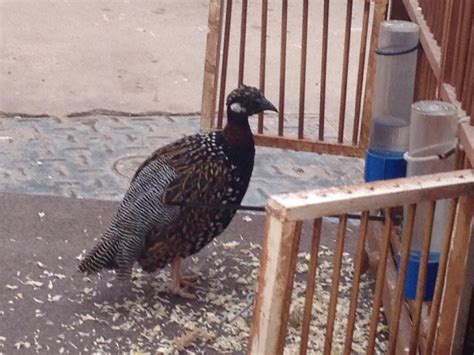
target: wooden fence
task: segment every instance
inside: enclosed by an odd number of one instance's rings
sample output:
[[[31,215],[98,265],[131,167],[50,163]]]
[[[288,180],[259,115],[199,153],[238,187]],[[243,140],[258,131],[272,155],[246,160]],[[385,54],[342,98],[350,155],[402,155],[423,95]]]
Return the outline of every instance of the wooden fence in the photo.
[[[474,41],[474,34],[473,17],[474,5],[472,0],[393,0],[392,18],[408,19],[420,25],[420,38],[422,49],[419,54],[415,92],[415,100],[426,99],[440,99],[451,102],[458,107],[460,116],[466,115],[471,117],[471,121],[474,126],[473,111]]]

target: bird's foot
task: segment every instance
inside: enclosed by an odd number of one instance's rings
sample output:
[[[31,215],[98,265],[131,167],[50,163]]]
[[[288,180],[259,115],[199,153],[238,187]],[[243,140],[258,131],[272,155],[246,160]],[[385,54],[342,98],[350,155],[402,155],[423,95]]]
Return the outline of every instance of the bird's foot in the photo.
[[[196,295],[186,291],[186,285],[184,288],[183,285],[178,283],[172,282],[169,288],[169,292],[171,293],[179,296],[186,299],[196,299],[197,297]]]

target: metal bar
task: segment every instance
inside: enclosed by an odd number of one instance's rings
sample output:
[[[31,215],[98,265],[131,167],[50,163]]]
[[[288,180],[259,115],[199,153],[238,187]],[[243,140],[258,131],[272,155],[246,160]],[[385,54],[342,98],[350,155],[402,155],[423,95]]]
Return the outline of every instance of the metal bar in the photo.
[[[412,331],[410,341],[410,345],[409,354],[417,354],[417,347],[419,339],[422,306],[425,292],[426,281],[429,252],[431,241],[436,201],[430,201],[428,207],[421,251],[420,264],[417,284],[415,304],[415,310],[412,316]]]
[[[397,282],[393,304],[393,310],[389,338],[388,354],[396,354],[397,342],[400,318],[403,299],[403,293],[409,256],[410,249],[413,232],[414,223],[416,208],[416,204],[410,204],[408,208],[407,219],[404,224],[401,249],[400,252],[399,276]]]
[[[240,40],[239,61],[238,84],[239,87],[243,84],[244,76],[245,57],[246,39],[247,16],[248,0],[242,0],[241,26],[240,33]]]
[[[352,13],[353,0],[347,0],[346,11],[345,35],[344,44],[343,64],[342,73],[341,93],[340,104],[339,116],[338,133],[338,142],[342,143],[344,139],[345,118],[346,110],[347,91],[347,87],[349,64],[349,59],[350,45],[351,35]]]
[[[341,275],[340,274],[341,270],[345,236],[347,220],[347,216],[343,214],[340,218],[338,231],[334,261],[334,268],[332,278],[330,298],[326,328],[326,331],[324,347],[324,355],[330,355],[331,353],[333,335],[337,304],[339,284]]]
[[[425,352],[427,354],[431,354],[433,349],[436,327],[438,323],[439,312],[440,312],[441,299],[445,281],[446,270],[453,229],[458,200],[457,198],[450,201],[447,215],[446,224],[442,240],[441,251],[434,294],[430,310],[430,320],[427,337]]]
[[[323,33],[322,46],[321,67],[320,90],[320,96],[319,119],[319,140],[324,140],[325,109],[326,80],[327,72],[327,63],[328,41],[329,17],[329,0],[324,0],[323,17]]]
[[[359,291],[359,286],[362,270],[362,257],[364,252],[369,216],[369,212],[363,210],[359,230],[357,246],[355,259],[354,274],[352,282],[352,286],[351,297],[346,334],[344,350],[344,354],[351,354],[352,348],[351,349],[354,329],[355,326],[356,314]]]
[[[302,326],[300,352],[301,355],[306,354],[307,350],[310,326],[312,314],[312,309],[315,285],[316,283],[316,275],[318,260],[318,254],[321,236],[322,218],[314,219],[313,228],[313,232],[309,265],[307,281],[304,310]]]
[[[385,223],[382,243],[381,246],[380,255],[377,272],[373,303],[372,316],[370,327],[368,340],[367,355],[374,355],[374,350],[379,319],[380,308],[382,300],[382,295],[388,252],[391,232],[393,223],[392,218],[392,209],[385,209]]]
[[[230,39],[231,18],[232,14],[232,0],[227,0],[226,7],[226,12],[224,29],[223,52],[222,61],[221,76],[219,96],[219,103],[217,124],[217,128],[221,129],[223,125],[223,121],[225,101],[226,80],[227,74],[228,59]]]
[[[299,103],[298,133],[298,139],[303,138],[304,134],[304,120],[305,98],[306,73],[307,51],[308,20],[308,14],[309,0],[304,0],[303,5],[302,29],[301,50],[300,82]]]
[[[359,55],[359,63],[357,79],[356,90],[355,106],[354,121],[352,141],[353,145],[357,145],[359,138],[359,131],[361,111],[362,99],[362,92],[364,79],[365,65],[365,61],[367,45],[368,28],[371,2],[366,0],[364,4],[361,39]]]
[[[282,0],[282,12],[281,35],[280,62],[280,80],[279,101],[278,124],[278,136],[283,136],[284,124],[284,117],[285,95],[285,90],[286,68],[286,57],[287,35],[287,28],[288,6],[288,0]]]
[[[262,93],[266,92],[265,91],[265,85],[266,63],[266,48],[267,42],[266,38],[267,36],[267,32],[268,4],[268,0],[262,0],[261,28],[260,61],[259,83],[259,87]],[[259,134],[263,133],[264,114],[262,111],[258,116],[258,126],[257,130]]]

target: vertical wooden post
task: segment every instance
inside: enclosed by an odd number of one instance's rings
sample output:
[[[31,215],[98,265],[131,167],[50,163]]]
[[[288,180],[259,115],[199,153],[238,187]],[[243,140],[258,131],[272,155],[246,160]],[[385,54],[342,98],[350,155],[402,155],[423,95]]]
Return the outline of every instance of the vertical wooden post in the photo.
[[[474,246],[472,242],[472,221],[474,213],[474,196],[460,196],[456,218],[448,263],[446,273],[446,277],[444,291],[439,318],[439,323],[436,334],[436,338],[434,351],[438,354],[462,353],[462,339],[460,336],[460,330],[465,329],[467,319],[468,309],[470,303],[467,297],[472,296],[467,292],[469,288],[466,283],[469,279],[469,273],[473,271],[468,269],[469,257],[473,257]]]
[[[249,354],[282,354],[285,343],[291,297],[301,228],[301,222],[295,222],[281,221],[271,213],[267,212],[260,268],[257,284],[256,297],[249,343]]]
[[[373,21],[369,53],[368,68],[366,79],[362,120],[359,147],[363,149],[367,148],[369,141],[373,99],[376,67],[376,58],[375,49],[377,46],[380,28],[380,23],[384,20],[387,6],[388,0],[376,0]]]
[[[209,0],[209,6],[208,29],[205,59],[204,77],[202,98],[200,127],[202,131],[207,131],[212,129],[215,114],[218,74],[220,43],[221,23],[223,4],[223,0]]]

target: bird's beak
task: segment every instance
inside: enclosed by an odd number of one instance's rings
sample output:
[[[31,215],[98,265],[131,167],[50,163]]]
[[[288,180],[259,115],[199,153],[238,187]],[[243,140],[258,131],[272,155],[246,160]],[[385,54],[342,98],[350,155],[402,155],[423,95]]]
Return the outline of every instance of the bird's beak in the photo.
[[[278,112],[277,108],[269,101],[265,98],[262,101],[261,106],[261,110],[264,111],[268,110],[271,111]]]

